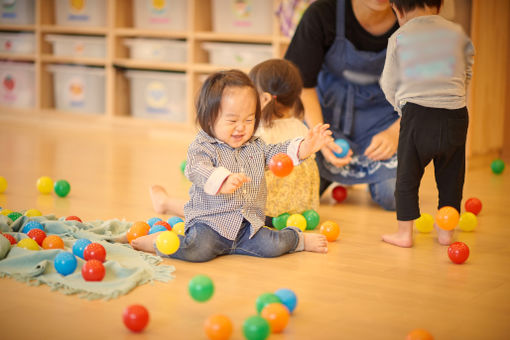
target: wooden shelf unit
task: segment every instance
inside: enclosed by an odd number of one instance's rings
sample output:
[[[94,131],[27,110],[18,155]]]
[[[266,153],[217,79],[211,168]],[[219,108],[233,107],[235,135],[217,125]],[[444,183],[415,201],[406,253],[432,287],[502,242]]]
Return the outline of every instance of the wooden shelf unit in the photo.
[[[281,35],[277,16],[273,15],[273,33],[268,35],[252,34],[234,34],[216,33],[212,31],[212,0],[189,0],[187,4],[187,30],[181,31],[138,29],[133,27],[133,16],[134,0],[106,0],[106,26],[100,27],[56,26],[55,13],[56,0],[36,0],[35,25],[0,25],[0,31],[13,31],[34,32],[36,39],[36,53],[32,55],[20,55],[0,54],[0,60],[26,61],[34,62],[36,73],[36,93],[35,108],[18,110],[0,106],[1,112],[20,111],[42,118],[60,119],[64,116],[81,121],[80,117],[85,115],[59,111],[54,107],[53,75],[46,69],[49,64],[74,64],[104,67],[105,73],[105,111],[103,115],[84,118],[87,122],[121,124],[139,123],[143,126],[177,126],[185,129],[194,127],[194,98],[204,76],[226,67],[209,64],[207,54],[200,46],[203,41],[216,42],[251,43],[263,44],[272,46],[273,57],[282,57],[289,43],[289,39]],[[180,72],[186,74],[186,123],[179,123],[141,119],[129,116],[129,84],[124,72],[129,69],[133,69]],[[123,42],[125,38],[139,38],[179,39],[187,42],[187,60],[183,63],[173,63],[132,59],[128,57],[128,51]],[[51,44],[44,39],[49,34],[93,35],[106,38],[106,58],[63,57],[52,55]],[[272,0],[274,13],[279,5],[279,0]]]

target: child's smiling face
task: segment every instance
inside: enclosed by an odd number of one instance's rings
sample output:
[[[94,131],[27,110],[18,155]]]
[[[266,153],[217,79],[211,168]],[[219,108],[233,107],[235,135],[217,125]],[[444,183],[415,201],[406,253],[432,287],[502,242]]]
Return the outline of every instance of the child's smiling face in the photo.
[[[256,111],[256,105],[257,95],[252,88],[246,86],[242,87],[228,87],[224,89],[220,105],[219,114],[214,124],[213,129],[215,137],[224,142],[233,148],[237,148],[241,146],[251,138],[254,132]]]

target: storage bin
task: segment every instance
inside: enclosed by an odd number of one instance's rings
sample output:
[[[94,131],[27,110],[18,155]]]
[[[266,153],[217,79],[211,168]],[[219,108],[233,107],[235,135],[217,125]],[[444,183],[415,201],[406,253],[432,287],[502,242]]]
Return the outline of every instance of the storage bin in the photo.
[[[98,114],[105,112],[105,77],[103,68],[99,68],[80,66],[56,65],[49,65],[47,70],[53,73],[53,80],[55,104],[56,109],[72,112],[77,112]]]
[[[0,61],[0,79],[1,83],[0,88],[0,105],[21,108],[31,108],[35,106],[35,73],[34,64],[30,63],[22,63],[4,62]]]
[[[130,95],[131,115],[135,117],[153,119],[157,119],[178,122],[184,122],[186,119],[186,75],[181,73],[129,70],[126,75],[130,83]]]
[[[135,0],[133,8],[134,26],[135,28],[148,29],[154,29],[183,31],[187,30],[187,0]]]
[[[133,39],[124,39],[124,45],[128,46],[130,53],[130,58],[134,59],[149,60],[154,60],[179,63],[185,63],[187,59],[187,51],[186,53],[187,43],[184,41],[161,39],[137,38]]]
[[[35,52],[35,37],[34,33],[0,33],[0,53],[21,54],[30,54]]]
[[[46,35],[45,40],[51,43],[53,48],[53,55],[60,56],[77,57],[106,58],[106,37],[88,36],[60,35]]]
[[[87,26],[94,27],[106,25],[106,7],[107,1],[101,0],[55,0],[55,8],[56,24],[64,26]]]
[[[273,28],[273,0],[213,0],[213,13],[212,22],[214,31],[220,33],[249,34],[272,34]]]
[[[234,67],[251,67],[265,60],[272,58],[272,48],[270,45],[248,44],[206,42],[202,44],[202,48],[209,53],[209,62],[214,65]]]
[[[33,25],[35,22],[35,4],[34,0],[0,0],[0,24],[11,25]]]

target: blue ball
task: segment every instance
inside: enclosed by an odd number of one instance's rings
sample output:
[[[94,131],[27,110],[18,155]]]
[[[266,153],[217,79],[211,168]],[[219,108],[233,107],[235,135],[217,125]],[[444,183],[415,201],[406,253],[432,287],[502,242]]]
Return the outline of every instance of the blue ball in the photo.
[[[166,227],[165,227],[161,225],[157,225],[152,227],[151,227],[149,231],[149,234],[153,234],[154,233],[163,231],[167,231]]]
[[[336,144],[342,148],[342,152],[340,153],[334,152],[334,153],[337,157],[341,158],[345,157],[348,153],[350,148],[349,143],[344,139],[336,139],[335,141],[335,145]]]
[[[176,223],[183,222],[182,218],[175,216],[172,217],[167,220],[167,223],[171,225],[173,227]]]
[[[284,288],[277,290],[274,294],[279,297],[283,304],[286,306],[290,313],[292,313],[295,308],[297,304],[297,298],[295,294],[292,290]]]
[[[25,225],[22,230],[22,233],[28,233],[30,230],[35,229],[40,229],[44,231],[44,227],[40,222],[33,220],[25,224]]]
[[[153,217],[151,218],[146,222],[148,223],[150,227],[152,227],[154,223],[161,221],[162,221],[162,219],[157,217]]]
[[[71,274],[74,272],[77,266],[77,261],[75,256],[69,252],[60,252],[55,258],[54,262],[54,266],[58,273],[59,273],[64,276]]]
[[[75,242],[72,249],[73,249],[73,254],[83,259],[83,254],[85,247],[92,243],[90,240],[82,238],[75,241]]]

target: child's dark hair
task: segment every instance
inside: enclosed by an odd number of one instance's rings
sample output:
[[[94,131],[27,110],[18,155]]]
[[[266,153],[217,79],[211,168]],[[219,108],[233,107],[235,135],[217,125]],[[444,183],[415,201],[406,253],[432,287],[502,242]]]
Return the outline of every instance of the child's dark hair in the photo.
[[[256,100],[255,123],[254,130],[255,132],[259,124],[261,115],[260,102],[257,90],[248,76],[242,71],[233,69],[214,73],[207,78],[202,86],[196,102],[196,113],[197,111],[196,121],[204,131],[211,136],[215,137],[213,129],[214,124],[218,117],[222,98],[225,89],[231,87],[249,87],[253,90],[253,94]]]
[[[266,126],[271,126],[274,117],[283,118],[282,108],[292,108],[297,118],[302,118],[304,114],[304,108],[300,97],[303,86],[303,82],[299,70],[292,62],[282,59],[271,59],[254,66],[248,74],[259,91],[270,93],[272,97],[271,101],[262,109],[262,120]]]
[[[416,8],[425,8],[425,6],[430,7],[435,7],[439,11],[442,5],[443,1],[444,0],[390,0],[390,4],[393,4],[398,10],[399,11],[404,13],[409,12],[415,9]]]

